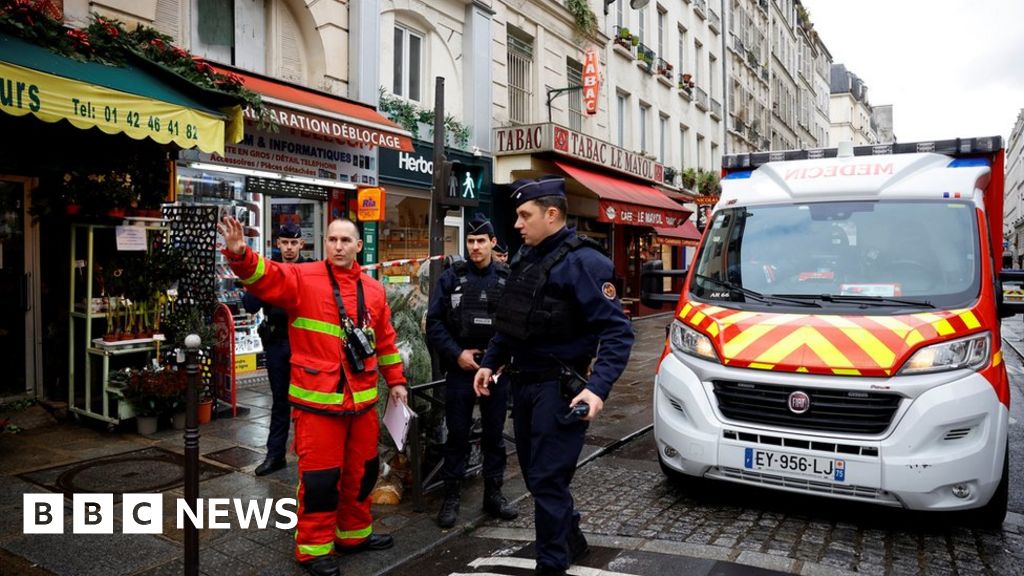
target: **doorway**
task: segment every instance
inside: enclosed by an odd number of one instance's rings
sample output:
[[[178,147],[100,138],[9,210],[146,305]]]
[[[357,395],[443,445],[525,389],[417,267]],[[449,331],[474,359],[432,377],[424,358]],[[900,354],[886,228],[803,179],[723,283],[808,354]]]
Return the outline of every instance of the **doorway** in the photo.
[[[0,398],[34,394],[38,360],[35,328],[38,324],[38,277],[34,255],[34,232],[28,212],[30,178],[0,175],[0,366],[4,366],[5,377],[0,380]]]

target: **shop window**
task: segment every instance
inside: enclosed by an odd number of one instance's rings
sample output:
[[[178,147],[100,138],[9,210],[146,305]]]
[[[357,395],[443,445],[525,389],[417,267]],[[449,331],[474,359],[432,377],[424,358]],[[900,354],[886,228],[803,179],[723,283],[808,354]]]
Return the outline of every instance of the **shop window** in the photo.
[[[389,193],[385,220],[381,227],[378,260],[383,261],[420,258],[428,257],[429,245],[429,223],[430,199]],[[419,264],[414,263],[408,265],[387,267],[382,270],[382,276],[388,283],[408,283],[414,281],[419,269]]]
[[[396,95],[401,96],[413,101],[421,102],[422,55],[423,36],[403,26],[395,26],[394,31],[394,58],[392,91]]]

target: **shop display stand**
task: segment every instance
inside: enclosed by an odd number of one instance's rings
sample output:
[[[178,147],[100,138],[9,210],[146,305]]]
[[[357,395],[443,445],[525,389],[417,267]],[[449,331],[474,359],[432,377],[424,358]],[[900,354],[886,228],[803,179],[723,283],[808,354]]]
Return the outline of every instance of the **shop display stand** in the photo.
[[[93,339],[93,322],[106,320],[106,313],[95,310],[92,290],[95,270],[94,250],[96,234],[114,236],[115,225],[75,223],[71,227],[70,255],[69,316],[68,407],[73,414],[92,418],[114,425],[134,416],[134,411],[130,403],[125,400],[123,387],[110,386],[109,379],[111,357],[146,354],[143,362],[149,358],[156,349],[156,339],[150,338],[111,342],[104,342],[101,338]],[[80,233],[85,235],[85,253],[81,254],[84,265],[82,269],[83,278],[79,279],[79,267],[75,264],[79,260],[78,241]],[[143,226],[147,231],[156,230],[165,231],[166,227],[159,221],[148,219]],[[94,359],[101,361],[100,378],[94,389],[92,364]],[[78,282],[84,282],[83,299],[76,300]],[[78,354],[82,354],[83,367],[81,376],[76,373]],[[100,409],[95,409],[97,402]]]

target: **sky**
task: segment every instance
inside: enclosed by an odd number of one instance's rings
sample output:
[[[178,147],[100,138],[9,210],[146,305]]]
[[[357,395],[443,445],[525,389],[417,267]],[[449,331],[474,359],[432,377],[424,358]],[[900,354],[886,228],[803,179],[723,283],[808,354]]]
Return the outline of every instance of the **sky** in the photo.
[[[958,137],[1001,135],[1007,139],[1024,104],[1024,0],[801,0],[836,64],[844,64],[868,85],[868,102],[873,105],[893,104],[894,133],[898,141],[905,142]]]

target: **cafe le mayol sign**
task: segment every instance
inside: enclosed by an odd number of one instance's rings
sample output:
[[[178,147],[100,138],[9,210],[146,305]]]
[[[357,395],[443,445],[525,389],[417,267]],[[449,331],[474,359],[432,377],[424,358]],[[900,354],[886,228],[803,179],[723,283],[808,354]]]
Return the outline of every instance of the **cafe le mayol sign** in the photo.
[[[493,129],[493,141],[495,145],[495,156],[502,156],[551,152],[604,167],[637,178],[659,184],[666,184],[664,174],[664,166],[648,157],[632,152],[595,138],[552,123],[546,123]]]

